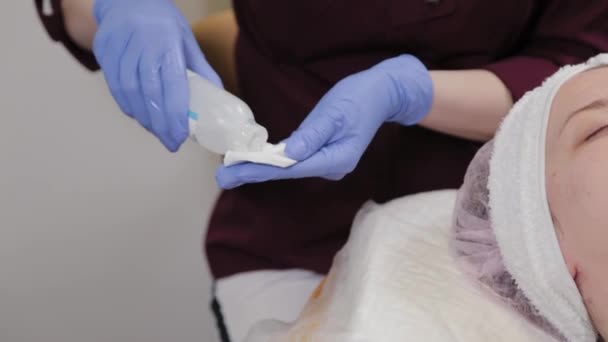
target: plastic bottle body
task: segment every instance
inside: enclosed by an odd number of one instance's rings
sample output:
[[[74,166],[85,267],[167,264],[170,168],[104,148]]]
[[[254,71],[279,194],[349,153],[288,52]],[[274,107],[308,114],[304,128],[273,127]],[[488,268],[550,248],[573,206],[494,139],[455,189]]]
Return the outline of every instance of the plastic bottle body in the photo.
[[[265,128],[256,123],[252,111],[242,100],[224,90],[217,87],[195,73],[188,72],[188,79],[190,90],[190,101],[189,106],[190,110],[189,121],[190,136],[201,145],[212,152],[224,155],[227,151],[248,152],[257,152],[263,149],[268,139],[268,134]]]

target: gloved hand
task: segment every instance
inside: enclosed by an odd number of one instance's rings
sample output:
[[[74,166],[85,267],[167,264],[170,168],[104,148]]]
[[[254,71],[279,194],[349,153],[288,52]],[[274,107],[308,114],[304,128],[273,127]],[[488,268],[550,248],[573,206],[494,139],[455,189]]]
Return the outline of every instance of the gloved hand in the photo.
[[[287,169],[249,163],[240,164],[228,167],[220,167],[216,175],[217,184],[222,188],[229,189],[248,183],[254,183],[272,180],[294,178],[318,177],[337,181],[353,170],[379,128],[386,121],[397,122],[404,125],[414,125],[426,116],[430,110],[433,98],[433,85],[428,70],[418,59],[410,55],[404,55],[386,60],[367,70],[350,76],[337,83],[320,101],[295,132],[285,140],[287,157],[300,161]]]
[[[149,131],[156,135],[168,150],[175,152],[188,136],[188,123],[187,119],[189,95],[186,73],[187,68],[199,74],[221,87],[221,80],[205,59],[187,22],[171,0],[96,0],[94,7],[94,14],[98,27],[93,46],[93,51],[102,70],[111,93],[123,112],[134,118]]]

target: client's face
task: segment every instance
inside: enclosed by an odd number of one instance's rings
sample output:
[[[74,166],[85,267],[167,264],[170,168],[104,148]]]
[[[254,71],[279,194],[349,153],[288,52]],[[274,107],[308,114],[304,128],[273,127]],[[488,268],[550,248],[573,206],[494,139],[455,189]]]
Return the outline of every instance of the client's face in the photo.
[[[569,269],[577,284],[594,324],[603,336],[608,336],[608,67],[590,70],[577,76],[562,86],[553,102],[547,135],[546,162],[547,194],[561,249]]]

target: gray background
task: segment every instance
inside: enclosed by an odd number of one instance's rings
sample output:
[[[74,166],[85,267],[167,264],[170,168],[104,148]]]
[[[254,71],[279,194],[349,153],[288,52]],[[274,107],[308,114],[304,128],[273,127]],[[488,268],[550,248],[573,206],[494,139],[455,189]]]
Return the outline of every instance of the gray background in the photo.
[[[0,0],[0,97],[2,113],[0,117],[0,342],[118,342],[217,341],[214,323],[208,309],[210,281],[200,242],[211,205],[218,191],[212,177],[217,160],[191,142],[175,155],[166,152],[154,138],[118,111],[106,90],[102,75],[89,73],[72,60],[62,47],[51,42],[39,23],[31,0]],[[202,15],[208,10],[225,7],[225,2],[208,4],[201,0],[177,0],[191,21]]]

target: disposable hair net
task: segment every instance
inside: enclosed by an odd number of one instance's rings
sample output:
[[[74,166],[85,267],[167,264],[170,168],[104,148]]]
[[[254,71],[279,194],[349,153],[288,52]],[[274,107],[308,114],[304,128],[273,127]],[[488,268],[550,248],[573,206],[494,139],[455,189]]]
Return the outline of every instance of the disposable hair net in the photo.
[[[468,167],[463,184],[458,193],[454,211],[454,238],[452,243],[457,259],[461,265],[472,277],[488,287],[508,304],[532,322],[561,341],[565,340],[551,324],[539,314],[525,295],[517,286],[515,280],[507,270],[504,264],[495,235],[492,229],[490,215],[488,181],[490,172],[490,161],[494,145],[493,141],[489,141],[480,149]]]

